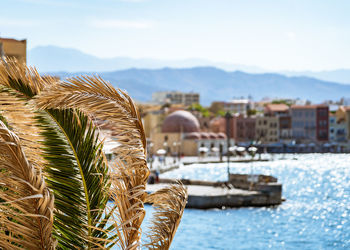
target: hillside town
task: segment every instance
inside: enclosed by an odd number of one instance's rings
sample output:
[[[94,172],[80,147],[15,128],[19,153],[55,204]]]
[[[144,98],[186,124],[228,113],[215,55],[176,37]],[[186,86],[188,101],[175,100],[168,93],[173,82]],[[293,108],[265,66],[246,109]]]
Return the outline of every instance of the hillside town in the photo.
[[[249,98],[239,98],[228,101],[220,101],[214,102],[208,107],[201,107],[200,102],[200,95],[196,93],[187,93],[175,91],[153,93],[152,104],[139,105],[142,111],[144,124],[151,152],[163,149],[169,154],[178,154],[188,156],[199,155],[202,149],[208,154],[226,154],[228,148],[236,146],[247,147],[254,145],[264,152],[302,153],[315,152],[349,152],[350,108],[344,99],[337,103],[326,102],[321,104],[312,104],[307,101],[287,99],[282,99],[254,101]]]

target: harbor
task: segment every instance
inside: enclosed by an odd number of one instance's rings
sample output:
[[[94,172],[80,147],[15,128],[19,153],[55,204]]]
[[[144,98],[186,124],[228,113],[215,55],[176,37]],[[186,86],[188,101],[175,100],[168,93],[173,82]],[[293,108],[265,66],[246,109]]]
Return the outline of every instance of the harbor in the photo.
[[[348,249],[350,245],[350,211],[349,194],[350,175],[348,163],[350,159],[348,154],[289,154],[285,155],[277,154],[273,160],[253,163],[254,172],[277,177],[279,182],[283,184],[283,196],[286,200],[277,206],[228,208],[212,209],[186,209],[176,236],[173,243],[173,249],[195,249],[197,245],[202,249],[231,249],[236,247],[240,249]],[[193,163],[159,175],[160,179],[195,179],[205,181],[223,182],[227,180],[227,163],[207,164],[199,164]],[[229,172],[240,174],[251,174],[250,163],[231,163]],[[146,219],[151,218],[153,210],[151,206],[146,206]],[[261,158],[269,158],[267,154]],[[144,228],[147,232],[147,224]],[[187,243],[191,241],[191,247]]]
[[[189,179],[178,179],[186,186],[188,193],[188,200],[186,208],[207,209],[216,208],[239,207],[250,207],[273,206],[281,204],[282,200],[282,184],[277,182],[277,178],[271,176],[255,174],[235,174],[229,173],[227,181],[208,181]],[[202,159],[199,161],[194,158],[184,159],[186,165],[180,161],[175,163],[168,159],[169,165],[157,163],[155,167],[158,170],[153,170],[151,174],[152,179],[155,172],[161,174],[172,171],[181,167],[189,167],[194,164],[209,164],[220,163],[209,159]],[[146,191],[152,193],[164,187],[169,184],[175,183],[177,179],[158,178],[151,181],[152,184],[148,184]],[[255,162],[250,159],[231,159],[230,164],[235,163],[244,163]],[[266,158],[259,161],[266,162],[270,160]]]

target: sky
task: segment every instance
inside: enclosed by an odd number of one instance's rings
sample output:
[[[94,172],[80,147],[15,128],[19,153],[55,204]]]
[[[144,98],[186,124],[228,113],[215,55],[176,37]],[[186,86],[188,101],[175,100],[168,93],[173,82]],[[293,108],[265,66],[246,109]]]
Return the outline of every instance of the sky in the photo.
[[[29,49],[39,46],[51,45],[78,49],[86,53],[105,58],[121,56],[137,58],[174,59],[203,58],[213,61],[256,66],[269,70],[310,70],[317,71],[350,68],[350,1],[345,0],[185,0],[21,0],[0,0],[0,36],[27,40]]]

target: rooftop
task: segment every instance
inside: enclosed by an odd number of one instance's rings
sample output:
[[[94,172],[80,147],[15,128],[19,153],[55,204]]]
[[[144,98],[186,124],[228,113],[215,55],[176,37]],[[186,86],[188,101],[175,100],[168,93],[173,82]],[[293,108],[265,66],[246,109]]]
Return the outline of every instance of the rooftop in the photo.
[[[18,40],[10,38],[1,38],[0,36],[0,43],[2,41],[17,42],[25,42],[26,40],[27,39],[19,40]]]
[[[321,108],[325,108],[329,106],[322,104],[318,104],[320,105],[293,105],[292,104],[291,109],[310,109]]]
[[[284,112],[289,110],[289,106],[285,104],[267,104],[265,108],[269,111],[272,112]]]

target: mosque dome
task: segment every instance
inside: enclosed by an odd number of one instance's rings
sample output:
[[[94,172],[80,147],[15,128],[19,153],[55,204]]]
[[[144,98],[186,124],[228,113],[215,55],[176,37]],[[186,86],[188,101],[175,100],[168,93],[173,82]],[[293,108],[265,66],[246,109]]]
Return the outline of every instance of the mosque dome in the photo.
[[[227,138],[225,133],[220,132],[220,133],[217,134],[218,138],[221,139],[226,139]]]
[[[179,110],[174,112],[167,116],[163,123],[162,128],[162,132],[165,133],[178,133],[182,132],[184,133],[199,132],[200,130],[200,125],[196,117],[189,112],[183,110]]]

